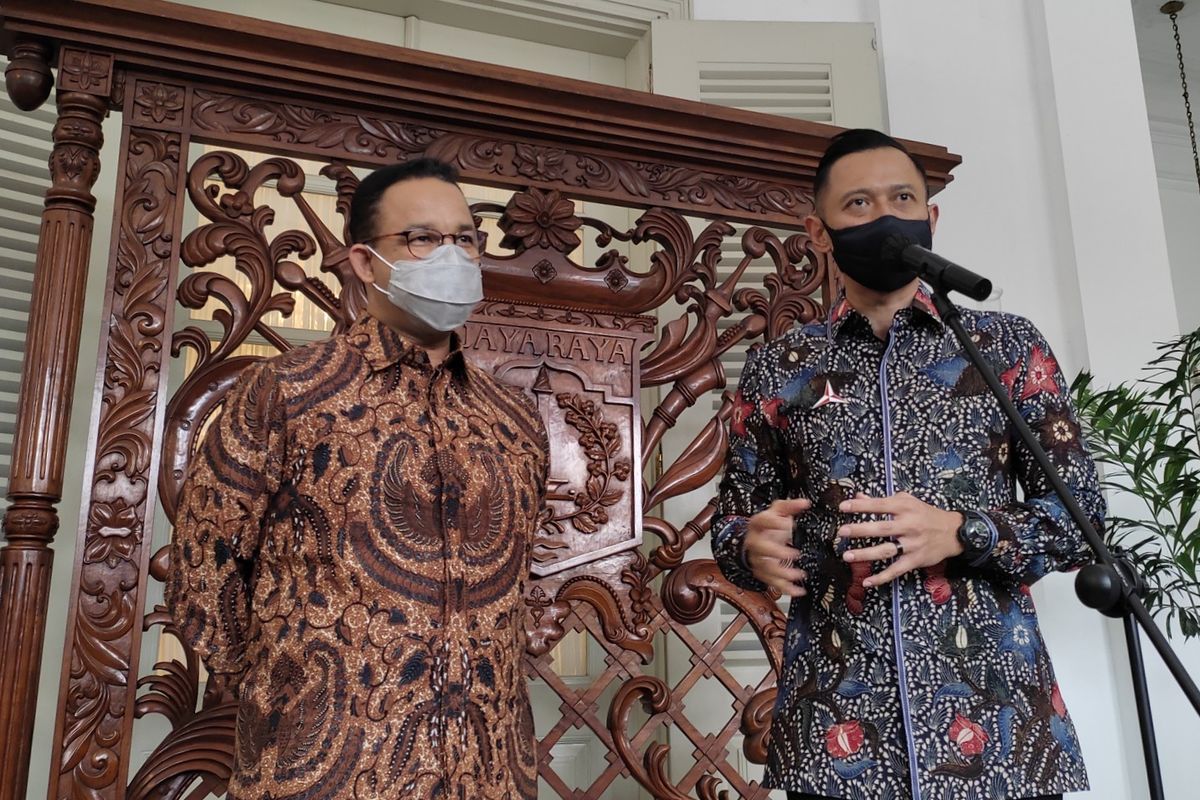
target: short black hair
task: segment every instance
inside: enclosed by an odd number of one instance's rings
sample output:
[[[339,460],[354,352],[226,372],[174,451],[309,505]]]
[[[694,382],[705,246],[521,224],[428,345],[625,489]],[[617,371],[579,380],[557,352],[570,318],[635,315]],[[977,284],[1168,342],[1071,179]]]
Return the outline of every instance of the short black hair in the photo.
[[[424,157],[380,168],[363,178],[355,191],[350,204],[348,227],[351,243],[364,243],[379,234],[375,229],[378,205],[383,194],[392,186],[404,181],[422,178],[435,178],[457,186],[459,175],[454,166],[433,158]]]
[[[819,163],[814,178],[813,196],[816,201],[828,182],[829,173],[833,165],[842,158],[855,153],[884,148],[893,148],[906,154],[922,177],[925,184],[927,199],[929,195],[925,169],[920,159],[908,150],[901,142],[886,134],[873,129],[860,128],[844,130],[832,138]]]

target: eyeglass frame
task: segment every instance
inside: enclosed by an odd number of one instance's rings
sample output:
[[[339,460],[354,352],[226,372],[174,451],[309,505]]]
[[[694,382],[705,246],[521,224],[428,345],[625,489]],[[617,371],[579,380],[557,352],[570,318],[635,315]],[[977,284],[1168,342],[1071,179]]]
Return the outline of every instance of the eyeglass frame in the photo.
[[[487,237],[485,232],[476,228],[470,231],[474,236],[475,241],[472,254],[472,248],[466,247],[457,241],[458,237],[468,235],[468,231],[461,231],[457,233],[443,233],[435,229],[418,227],[376,236],[363,240],[362,244],[372,244],[384,239],[395,237],[401,237],[404,247],[412,258],[419,259],[426,257],[438,247],[448,243],[446,239],[452,239],[450,243],[461,247],[469,254],[476,258],[481,258],[485,250]],[[423,255],[413,252],[409,237],[417,233],[425,233],[436,239],[438,243],[432,246],[429,251]]]

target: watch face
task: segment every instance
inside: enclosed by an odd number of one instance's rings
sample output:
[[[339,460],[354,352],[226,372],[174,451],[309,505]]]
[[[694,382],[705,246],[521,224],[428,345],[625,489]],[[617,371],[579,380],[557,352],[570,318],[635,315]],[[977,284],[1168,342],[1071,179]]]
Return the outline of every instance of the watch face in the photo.
[[[986,547],[990,539],[990,531],[986,522],[973,515],[968,515],[959,532],[959,538],[965,548],[970,552],[980,551]]]
[[[972,537],[985,536],[989,533],[987,524],[983,521],[973,517],[967,520],[965,527],[967,535]]]

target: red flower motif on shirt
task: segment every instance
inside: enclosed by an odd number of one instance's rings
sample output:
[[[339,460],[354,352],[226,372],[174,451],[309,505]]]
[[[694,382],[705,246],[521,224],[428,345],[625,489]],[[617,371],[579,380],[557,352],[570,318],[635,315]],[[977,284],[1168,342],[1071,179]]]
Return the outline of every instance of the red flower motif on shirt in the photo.
[[[788,420],[785,416],[781,416],[781,409],[783,402],[782,398],[777,397],[762,405],[762,412],[766,421],[769,426],[777,428],[786,428]]]
[[[913,297],[912,306],[921,308],[932,317],[940,319],[940,315],[937,310],[932,298],[929,293],[925,291],[922,285]]]
[[[834,307],[830,315],[831,322],[836,322],[849,312],[850,308],[848,301],[844,296]]]
[[[1059,388],[1056,378],[1058,367],[1057,363],[1053,356],[1042,351],[1040,347],[1035,344],[1028,360],[1025,380],[1020,399],[1025,400],[1043,391],[1049,394],[1059,395]]]
[[[1021,370],[1021,363],[1017,363],[1000,374],[1000,379],[1008,391],[1010,397],[1015,395],[1015,385]]]
[[[731,431],[734,436],[743,437],[747,436],[747,430],[745,425],[746,421],[752,413],[754,409],[753,403],[745,399],[740,391],[734,396],[731,424]]]
[[[834,725],[827,731],[826,738],[827,751],[832,757],[843,759],[855,754],[861,749],[864,739],[863,730],[858,720],[852,720],[847,722]]]
[[[1054,711],[1058,717],[1065,718],[1067,714],[1066,709],[1059,686],[1056,682],[1052,687],[1051,696],[1051,704]]]
[[[949,737],[959,748],[964,755],[969,757],[981,754],[987,743],[988,736],[980,725],[961,715],[956,715],[955,719],[949,729]]]
[[[872,574],[872,567],[870,562],[862,561],[850,562],[851,579],[846,594],[846,605],[849,612],[856,616],[863,613],[865,606],[866,589],[864,585],[864,580]]]
[[[924,588],[930,595],[935,604],[940,605],[948,602],[952,594],[952,589],[949,582],[944,574],[944,565],[940,564],[926,568],[925,573]]]

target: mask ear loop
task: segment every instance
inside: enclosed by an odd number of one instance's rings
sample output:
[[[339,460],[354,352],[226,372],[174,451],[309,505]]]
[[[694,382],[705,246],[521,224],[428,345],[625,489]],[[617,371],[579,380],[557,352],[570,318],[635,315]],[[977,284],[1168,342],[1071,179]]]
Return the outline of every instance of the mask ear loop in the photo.
[[[372,255],[377,258],[391,269],[392,269],[393,265],[387,261],[370,245],[364,243],[364,247],[369,250]],[[386,296],[390,294],[387,289],[379,286],[376,282],[372,281],[371,286]]]

